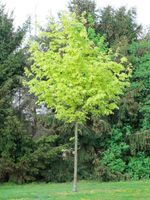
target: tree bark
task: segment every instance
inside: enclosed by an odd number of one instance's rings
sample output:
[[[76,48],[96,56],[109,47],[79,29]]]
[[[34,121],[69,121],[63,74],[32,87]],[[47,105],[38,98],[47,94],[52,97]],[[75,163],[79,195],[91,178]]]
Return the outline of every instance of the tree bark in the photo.
[[[78,147],[78,125],[76,122],[75,127],[75,139],[74,154],[74,173],[73,188],[73,192],[77,192],[77,167],[78,155],[77,151]]]

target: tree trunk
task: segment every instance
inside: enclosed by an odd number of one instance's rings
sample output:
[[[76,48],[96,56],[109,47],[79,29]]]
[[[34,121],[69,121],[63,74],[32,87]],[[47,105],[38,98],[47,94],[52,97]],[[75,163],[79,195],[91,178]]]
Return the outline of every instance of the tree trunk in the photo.
[[[75,127],[75,139],[74,154],[74,173],[73,188],[73,192],[77,192],[77,163],[78,157],[77,153],[78,145],[78,125],[76,122]]]

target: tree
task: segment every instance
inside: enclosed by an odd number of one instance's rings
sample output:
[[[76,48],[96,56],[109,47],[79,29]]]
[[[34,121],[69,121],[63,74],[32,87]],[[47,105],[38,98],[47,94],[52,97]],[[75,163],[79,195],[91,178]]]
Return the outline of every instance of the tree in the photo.
[[[149,88],[150,82],[150,54],[149,56],[150,48],[150,38],[149,40],[150,35],[148,34],[144,37],[146,38],[141,39],[137,42],[133,42],[129,49],[130,55],[129,54],[129,59],[132,63],[134,68],[133,69],[133,75],[131,81],[131,85],[130,90],[133,94],[133,98],[137,105],[137,112],[136,110],[137,116],[137,120],[134,122],[135,132],[132,137],[132,143],[135,143],[136,148],[134,147],[135,149],[139,149],[148,153],[149,156],[150,148],[149,136],[150,132],[150,86]]]
[[[9,180],[10,176],[8,170],[12,171],[15,163],[15,158],[18,154],[22,156],[22,150],[24,146],[20,147],[21,144],[25,144],[25,139],[24,128],[20,122],[16,114],[12,105],[13,99],[20,86],[21,88],[21,78],[24,72],[24,68],[26,59],[26,56],[23,48],[21,48],[22,44],[26,31],[26,24],[22,27],[15,28],[13,22],[13,14],[9,15],[5,10],[5,6],[0,3],[0,147],[0,175],[0,179],[8,180]]]
[[[97,15],[96,4],[94,0],[71,0],[69,3],[68,7],[71,13],[72,12],[73,13],[74,11],[79,18],[80,20],[80,18],[84,12],[86,12],[85,14],[85,18],[88,19],[89,15],[93,18],[94,22],[97,20]]]
[[[109,44],[109,47],[113,48],[115,50],[119,47],[123,52],[121,53],[126,53],[123,51],[127,51],[127,48],[128,44],[131,44],[132,40],[137,40],[138,37],[141,31],[141,29],[142,27],[136,23],[135,18],[136,20],[136,11],[134,8],[127,10],[126,7],[120,7],[119,9],[115,9],[110,6],[108,6],[105,8],[100,10],[100,22],[97,31],[106,36],[106,40]]]
[[[68,7],[71,12],[75,12],[78,17],[81,17],[83,13],[86,13],[84,18],[88,19],[88,24],[87,22],[86,27],[94,28],[95,32],[98,34],[103,35],[105,36],[105,40],[108,44],[108,46],[112,48],[115,52],[118,48],[122,55],[127,55],[127,50],[130,43],[131,45],[132,40],[137,40],[141,32],[142,27],[136,23],[135,18],[136,20],[136,10],[133,8],[128,10],[127,8],[123,6],[117,9],[112,8],[114,7],[108,6],[102,9],[96,9],[96,5],[95,1],[91,0],[85,1],[87,0],[71,0]]]
[[[13,23],[13,19],[12,15],[9,16],[5,11],[5,6],[4,6],[0,4],[0,116],[1,126],[2,128],[5,117],[9,114],[10,110],[12,107],[12,100],[13,96],[16,91],[16,87],[17,89],[21,84],[20,78],[23,74],[25,63],[26,55],[25,57],[24,51],[21,47],[23,38],[24,38],[26,31],[26,25],[15,30]]]
[[[135,67],[134,68],[132,80],[131,89],[133,90],[137,90],[137,94],[135,94],[135,97],[137,101],[139,104],[139,111],[142,115],[140,121],[141,119],[141,124],[140,122],[141,127],[143,130],[147,130],[150,129],[150,123],[149,125],[150,117],[150,91],[149,87],[150,83],[150,58],[149,54],[150,50],[150,42],[149,38],[144,38],[144,39],[137,41],[139,42],[134,42],[130,47],[130,54],[131,52],[130,59],[131,61]]]
[[[77,165],[78,133],[79,127],[85,123],[88,118],[100,116],[109,115],[116,108],[119,97],[123,92],[123,90],[129,83],[125,80],[128,76],[125,69],[122,64],[111,61],[111,56],[107,54],[94,44],[94,42],[89,40],[88,35],[83,23],[79,22],[75,15],[66,14],[61,17],[60,23],[51,24],[51,32],[42,32],[41,37],[45,36],[50,40],[48,49],[43,51],[43,43],[42,47],[36,41],[31,43],[31,59],[34,61],[31,69],[26,71],[27,76],[29,77],[29,81],[27,83],[30,89],[30,92],[35,94],[38,98],[38,103],[44,103],[55,112],[57,118],[66,122],[67,123],[73,123],[75,127],[74,177],[73,191],[77,192]]]

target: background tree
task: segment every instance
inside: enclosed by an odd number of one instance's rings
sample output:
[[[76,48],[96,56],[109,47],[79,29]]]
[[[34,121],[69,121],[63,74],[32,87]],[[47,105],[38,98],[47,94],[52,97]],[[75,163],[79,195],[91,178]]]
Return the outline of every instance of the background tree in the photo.
[[[127,55],[127,53],[128,45],[132,43],[132,40],[137,40],[137,39],[141,33],[141,31],[142,27],[136,23],[136,11],[134,8],[127,10],[126,7],[121,7],[117,9],[112,8],[114,7],[108,6],[102,9],[96,9],[96,5],[95,1],[90,0],[86,1],[82,0],[72,0],[74,1],[70,1],[69,6],[68,5],[70,11],[76,13],[76,15],[81,17],[83,13],[86,13],[85,18],[86,16],[88,26],[93,28],[97,34],[103,35],[105,36],[105,40],[107,43],[109,48],[110,46],[114,51],[119,50],[119,52],[123,55]]]
[[[85,123],[87,119],[93,116],[104,115],[109,115],[116,108],[119,97],[123,92],[123,90],[127,84],[125,81],[128,76],[125,71],[123,73],[124,68],[122,64],[118,64],[110,60],[110,56],[101,51],[93,42],[88,39],[88,35],[83,24],[77,20],[75,16],[71,15],[66,15],[61,18],[61,25],[55,24],[51,27],[52,31],[48,33],[46,32],[41,33],[42,37],[44,35],[49,38],[53,38],[53,41],[49,43],[49,48],[47,51],[43,51],[38,43],[34,42],[31,46],[31,53],[34,63],[31,67],[31,71],[26,73],[30,79],[28,83],[30,88],[30,92],[35,94],[38,98],[38,103],[44,102],[49,108],[54,109],[57,118],[66,122],[67,123],[73,123],[75,126],[75,149],[74,172],[74,180],[73,191],[77,191],[77,151],[78,131],[79,127]]]
[[[109,47],[113,48],[115,51],[118,47],[119,48],[123,50],[126,50],[124,53],[126,53],[127,49],[128,44],[131,44],[131,42],[137,40],[138,37],[141,31],[141,26],[137,25],[136,20],[135,22],[136,15],[136,11],[134,8],[132,9],[127,10],[125,7],[121,7],[117,9],[115,9],[110,6],[100,10],[100,18],[99,31],[100,33],[105,35],[106,36],[106,40],[109,44]]]
[[[149,143],[150,125],[149,123],[150,119],[150,86],[149,88],[150,82],[150,44],[149,35],[148,33],[145,37],[137,42],[132,43],[129,50],[130,52],[130,57],[129,57],[134,66],[134,68],[131,87],[130,90],[132,92],[134,100],[137,104],[137,121],[134,122],[134,127],[136,131],[135,138],[137,135],[137,140],[136,140],[133,135],[133,140],[135,140],[137,144],[137,145],[141,146],[140,149],[142,150],[143,146],[149,155],[150,149]]]
[[[18,91],[22,84],[21,81],[24,72],[24,68],[26,64],[26,55],[24,50],[22,47],[22,43],[25,36],[26,30],[26,24],[23,25],[23,27],[18,27],[16,30],[13,23],[13,14],[8,15],[8,14],[5,10],[5,6],[0,3],[0,147],[1,145],[0,152],[0,159],[1,167],[0,174],[1,180],[9,180],[12,169],[15,161],[15,157],[18,155],[22,155],[22,147],[20,147],[21,143],[26,144],[24,133],[25,133],[24,128],[21,123],[17,113],[13,106],[13,101],[14,97],[18,94]]]
[[[13,25],[13,18],[11,14],[10,16],[5,12],[5,8],[4,6],[0,4],[0,73],[0,117],[1,125],[3,125],[3,122],[5,117],[9,112],[9,110],[12,106],[12,98],[16,91],[16,88],[19,88],[21,84],[21,77],[23,74],[25,63],[25,59],[26,57],[23,49],[21,49],[22,42],[25,35],[26,29],[25,31],[26,26],[20,27],[15,31],[15,29]]]
[[[71,0],[69,3],[68,7],[70,12],[75,12],[77,16],[80,20],[80,18],[84,12],[85,15],[84,16],[87,20],[90,14],[91,18],[92,17],[94,22],[98,21],[97,20],[97,16],[98,18],[97,13],[96,4],[94,0]]]

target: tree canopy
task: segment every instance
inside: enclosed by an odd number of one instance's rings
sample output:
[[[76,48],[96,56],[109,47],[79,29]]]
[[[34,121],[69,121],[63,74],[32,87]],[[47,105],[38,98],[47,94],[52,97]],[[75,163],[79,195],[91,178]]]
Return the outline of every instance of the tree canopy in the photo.
[[[31,46],[31,53],[34,63],[31,67],[31,71],[27,73],[30,78],[28,84],[31,92],[38,96],[39,102],[44,102],[50,108],[54,109],[58,118],[70,123],[75,122],[81,123],[85,122],[89,115],[109,115],[117,106],[117,102],[124,89],[127,84],[126,79],[128,76],[122,64],[111,61],[111,57],[99,49],[93,42],[89,40],[88,35],[84,26],[81,22],[78,21],[74,15],[67,15],[62,17],[59,25],[57,24],[51,25],[51,32],[44,32],[40,34],[53,39],[49,44],[49,48],[45,51],[42,50],[40,45],[36,42],[33,42]]]

